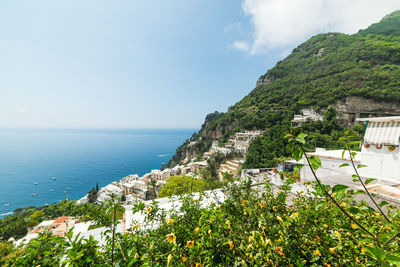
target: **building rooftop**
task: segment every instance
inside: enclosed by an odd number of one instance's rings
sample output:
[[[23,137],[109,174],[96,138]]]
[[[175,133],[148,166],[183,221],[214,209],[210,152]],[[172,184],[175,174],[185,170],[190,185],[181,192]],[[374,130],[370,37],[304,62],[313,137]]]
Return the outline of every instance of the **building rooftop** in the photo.
[[[379,117],[363,118],[357,118],[356,121],[365,122],[369,121],[370,122],[375,122],[392,121],[400,121],[400,116],[393,116],[389,117]]]

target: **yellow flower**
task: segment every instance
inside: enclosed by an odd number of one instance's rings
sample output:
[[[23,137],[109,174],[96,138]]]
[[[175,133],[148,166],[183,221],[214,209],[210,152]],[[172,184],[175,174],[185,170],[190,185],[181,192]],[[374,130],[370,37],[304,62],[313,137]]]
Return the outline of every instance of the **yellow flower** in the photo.
[[[276,247],[275,248],[275,252],[276,250],[278,254],[282,256],[284,255],[283,250],[283,248],[278,246]]]
[[[139,258],[139,257],[138,253],[135,253],[134,257],[135,259]]]
[[[335,251],[336,247],[332,247],[334,248],[329,248],[329,251],[334,254],[335,254]]]
[[[137,224],[132,226],[132,230],[135,230],[139,228],[140,226],[140,224]]]
[[[200,229],[198,228],[200,227],[196,227],[194,230],[195,233],[198,233]]]
[[[296,219],[299,215],[299,213],[292,213],[294,214],[290,215],[290,220]]]
[[[265,203],[264,202],[260,202],[260,204],[259,205],[262,210],[265,206]]]
[[[170,218],[167,218],[166,221],[167,224],[173,224],[174,222],[174,220]]]
[[[188,260],[189,259],[185,256],[182,257],[182,262],[187,262]]]
[[[352,223],[351,225],[352,229],[356,229],[358,227],[357,224]]]
[[[361,247],[361,252],[364,252],[364,254],[367,250],[363,247]]]
[[[229,245],[229,249],[232,250],[234,248],[234,244],[233,241],[229,241],[224,244],[228,244]]]
[[[341,235],[340,232],[339,232],[335,230],[334,233],[340,242],[341,239]]]
[[[187,241],[187,246],[188,248],[192,248],[194,245],[194,241]]]
[[[315,240],[319,243],[321,242],[321,240],[319,236],[315,236]]]
[[[146,212],[147,214],[151,212],[152,210],[151,206],[150,208],[149,206],[146,210]]]
[[[175,244],[176,242],[176,237],[174,233],[169,233],[171,234],[166,235],[167,239],[168,242],[173,243]]]
[[[327,267],[331,267],[331,265],[326,263],[324,263],[324,266]]]
[[[275,217],[277,218],[277,220],[281,222],[282,224],[283,222],[283,221],[281,217],[279,216]]]
[[[200,263],[196,263],[195,267],[201,267],[203,265]]]
[[[171,259],[172,261],[172,256],[170,253],[167,258],[167,266],[169,266]]]
[[[213,232],[210,230],[208,230],[208,234],[211,234]]]
[[[217,208],[220,209],[221,207],[222,206],[218,205]]]
[[[319,250],[318,249],[314,251],[314,254],[320,256],[322,256]]]
[[[242,205],[245,205],[246,201],[244,200],[242,200]]]
[[[231,226],[231,224],[229,220],[225,220],[227,221],[225,222],[228,228],[232,227]]]
[[[210,204],[213,205],[214,205],[214,201],[211,201]]]
[[[348,205],[346,203],[342,203],[341,205],[342,207],[346,207]]]

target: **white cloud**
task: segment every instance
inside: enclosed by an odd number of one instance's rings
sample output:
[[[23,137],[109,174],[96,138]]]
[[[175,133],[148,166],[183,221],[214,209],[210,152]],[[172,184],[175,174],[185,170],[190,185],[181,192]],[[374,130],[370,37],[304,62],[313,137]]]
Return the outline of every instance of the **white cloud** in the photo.
[[[245,15],[249,16],[254,30],[253,34],[253,38],[250,43],[248,49],[238,49],[244,51],[248,51],[253,54],[265,53],[272,49],[276,49],[285,50],[293,48],[313,35],[329,31],[346,33],[350,34],[355,33],[360,29],[368,27],[371,24],[379,21],[382,17],[395,10],[400,9],[400,0],[335,0],[243,0],[242,7]],[[238,48],[244,48],[244,41],[238,41]]]
[[[241,51],[248,51],[250,48],[250,44],[248,42],[244,41],[236,41],[229,45],[229,48],[231,48]]]

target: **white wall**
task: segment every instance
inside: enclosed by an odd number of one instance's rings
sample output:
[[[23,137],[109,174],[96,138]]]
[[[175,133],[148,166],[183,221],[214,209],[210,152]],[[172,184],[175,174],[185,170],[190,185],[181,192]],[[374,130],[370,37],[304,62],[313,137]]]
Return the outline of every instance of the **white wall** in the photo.
[[[370,147],[368,148],[363,147],[360,155],[362,164],[369,166],[360,169],[360,175],[371,178],[376,178],[379,180],[383,180],[400,183],[400,150],[398,146],[394,151],[389,151],[388,147],[384,145],[381,149],[377,149],[375,145],[370,145]]]

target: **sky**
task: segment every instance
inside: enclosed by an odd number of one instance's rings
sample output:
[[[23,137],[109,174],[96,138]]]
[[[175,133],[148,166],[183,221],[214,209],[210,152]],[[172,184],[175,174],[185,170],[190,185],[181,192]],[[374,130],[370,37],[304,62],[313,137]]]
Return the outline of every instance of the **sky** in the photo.
[[[49,128],[200,128],[206,114],[216,111],[222,112],[248,94],[254,88],[258,78],[301,43],[316,34],[335,31],[351,34],[378,21],[387,14],[400,8],[400,1],[396,0],[194,0],[112,0],[58,0],[1,0],[0,5],[0,127]]]

